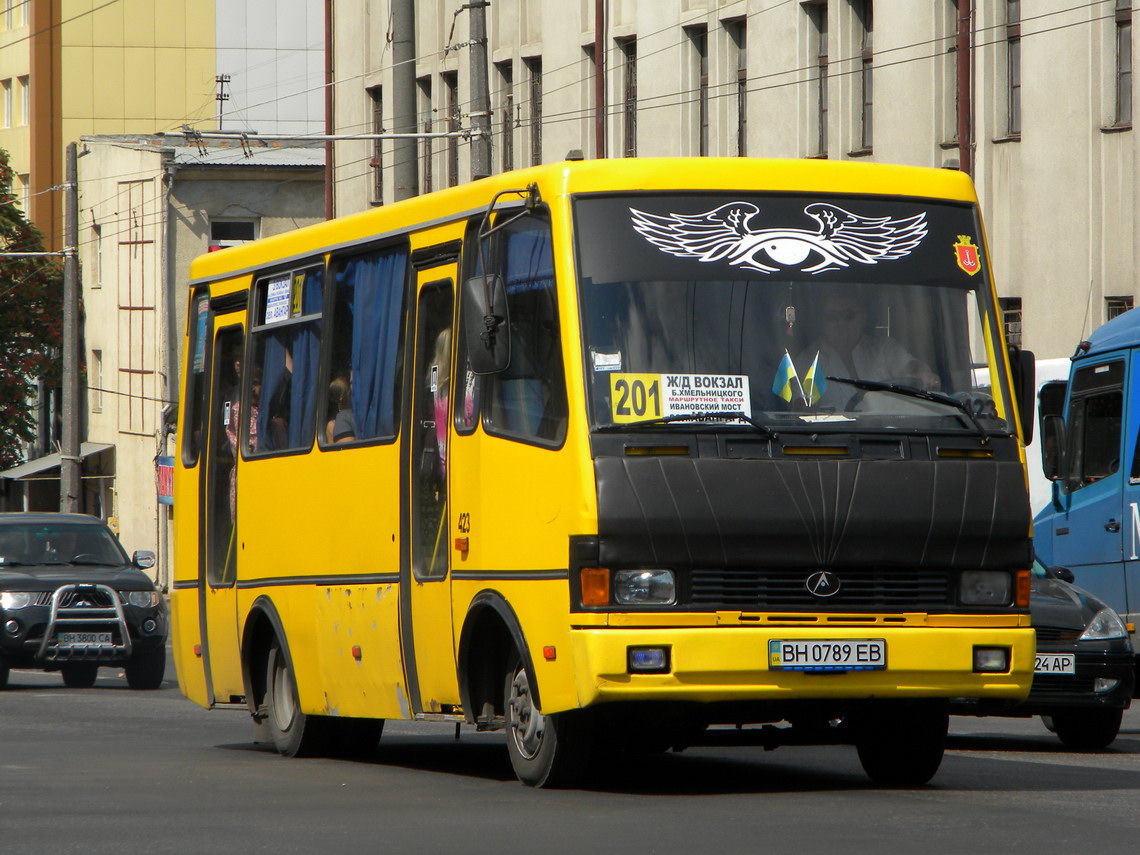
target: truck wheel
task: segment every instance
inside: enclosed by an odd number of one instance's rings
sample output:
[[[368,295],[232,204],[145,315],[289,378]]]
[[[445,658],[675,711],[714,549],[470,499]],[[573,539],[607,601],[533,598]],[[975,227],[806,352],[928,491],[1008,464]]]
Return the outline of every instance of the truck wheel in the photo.
[[[305,714],[300,711],[296,685],[288,660],[278,642],[273,640],[267,659],[265,703],[266,709],[266,723],[278,752],[284,756],[293,757],[317,756],[323,753],[327,746],[328,728],[323,717]]]
[[[923,785],[929,781],[939,768],[944,753],[948,724],[947,706],[940,702],[877,704],[861,711],[855,718],[856,748],[865,773],[877,784],[906,787]]]
[[[96,684],[99,665],[91,663],[73,663],[62,665],[60,669],[65,686],[72,688],[91,688]]]
[[[165,646],[161,646],[153,650],[137,653],[126,663],[124,669],[129,688],[136,690],[154,690],[160,688],[165,674],[166,656]]]
[[[594,737],[591,717],[588,711],[580,710],[544,715],[534,706],[529,679],[523,663],[516,657],[506,672],[504,699],[504,707],[507,723],[507,747],[513,769],[521,782],[529,786],[552,788],[573,786],[583,778],[590,765]]]
[[[0,690],[7,689],[10,671],[10,667],[7,661],[0,656]]]
[[[1080,750],[1097,750],[1104,749],[1114,741],[1118,734],[1121,724],[1123,711],[1119,709],[1092,709],[1090,710],[1076,710],[1054,713],[1052,717],[1056,734],[1064,745],[1070,748]]]

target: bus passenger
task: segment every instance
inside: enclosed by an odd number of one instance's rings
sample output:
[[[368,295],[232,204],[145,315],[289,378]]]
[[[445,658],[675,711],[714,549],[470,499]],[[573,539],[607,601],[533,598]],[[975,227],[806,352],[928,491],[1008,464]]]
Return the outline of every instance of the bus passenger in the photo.
[[[351,382],[343,377],[337,377],[330,383],[329,398],[329,417],[325,430],[325,439],[327,444],[334,444],[352,441],[356,439],[356,427],[354,415],[351,406]]]

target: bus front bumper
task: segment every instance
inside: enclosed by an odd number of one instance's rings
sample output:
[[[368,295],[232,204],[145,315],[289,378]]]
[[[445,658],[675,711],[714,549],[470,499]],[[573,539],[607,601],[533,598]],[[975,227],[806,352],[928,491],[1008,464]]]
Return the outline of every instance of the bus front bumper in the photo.
[[[1028,627],[908,628],[877,626],[855,628],[747,627],[660,628],[581,628],[571,631],[579,705],[611,701],[765,701],[825,699],[910,698],[1026,698],[1033,679],[1035,632]],[[783,670],[770,662],[773,642],[809,644],[823,640],[855,643],[881,640],[884,662],[863,666],[867,670]],[[978,673],[974,665],[976,648],[1009,650],[1009,669],[999,673]],[[656,672],[639,672],[637,668],[663,661]]]

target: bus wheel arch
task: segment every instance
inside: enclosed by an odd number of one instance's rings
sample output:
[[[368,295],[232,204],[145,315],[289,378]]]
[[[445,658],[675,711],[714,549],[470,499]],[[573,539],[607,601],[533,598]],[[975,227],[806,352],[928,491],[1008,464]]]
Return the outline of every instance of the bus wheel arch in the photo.
[[[256,722],[260,722],[264,715],[264,706],[266,687],[266,671],[270,649],[275,639],[280,639],[288,657],[287,642],[282,622],[273,602],[267,597],[262,596],[255,601],[247,618],[242,636],[241,646],[243,681],[245,687],[248,707]]]
[[[466,720],[482,729],[501,729],[504,725],[503,678],[505,672],[517,655],[526,669],[536,706],[539,698],[537,679],[528,646],[515,612],[503,596],[495,591],[485,590],[475,596],[469,606],[460,637],[457,660],[461,699]]]

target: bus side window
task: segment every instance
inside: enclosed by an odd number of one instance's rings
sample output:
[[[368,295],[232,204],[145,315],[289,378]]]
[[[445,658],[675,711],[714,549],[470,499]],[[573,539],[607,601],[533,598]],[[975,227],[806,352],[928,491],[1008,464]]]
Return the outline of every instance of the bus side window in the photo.
[[[567,420],[567,404],[561,352],[550,224],[541,214],[518,219],[500,233],[495,269],[502,275],[506,286],[511,336],[511,359],[506,371],[483,378],[484,425],[489,433],[532,439],[545,443],[559,443],[564,438]]]
[[[248,411],[251,415],[243,445],[247,453],[273,452],[306,448],[312,444],[320,347],[320,324],[324,268],[312,267],[269,277],[257,284],[251,374],[261,385],[251,387]]]
[[[370,251],[340,260],[336,268],[332,310],[332,352],[327,387],[327,405],[319,420],[319,439],[322,445],[395,437],[398,414],[401,342],[408,255],[407,244]]]

